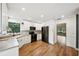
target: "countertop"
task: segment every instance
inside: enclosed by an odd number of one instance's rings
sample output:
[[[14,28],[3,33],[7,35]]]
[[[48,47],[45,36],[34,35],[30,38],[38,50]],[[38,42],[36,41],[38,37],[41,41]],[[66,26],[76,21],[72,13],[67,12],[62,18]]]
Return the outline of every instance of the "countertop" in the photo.
[[[19,35],[21,34],[17,34],[14,36],[11,34],[7,34],[5,35],[0,35],[0,39],[6,39],[4,38],[14,37]]]
[[[14,35],[16,36],[8,35],[0,35],[0,52],[5,50],[13,48],[18,46],[19,48],[19,44],[17,40],[17,39],[25,36],[30,36],[28,35],[22,34],[24,35]]]

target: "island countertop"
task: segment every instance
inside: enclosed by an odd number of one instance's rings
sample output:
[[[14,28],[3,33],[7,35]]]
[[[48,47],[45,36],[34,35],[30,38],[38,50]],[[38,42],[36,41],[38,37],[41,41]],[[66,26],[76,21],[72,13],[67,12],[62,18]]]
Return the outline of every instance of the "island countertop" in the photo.
[[[14,37],[19,35],[21,34],[17,34],[14,36],[11,34],[7,34],[5,35],[0,35],[0,39],[6,39],[4,38]]]
[[[14,35],[16,36],[8,35],[0,35],[0,52],[8,49],[13,48],[18,46],[19,48],[19,44],[18,39],[25,36],[30,36],[26,34],[21,34],[19,35]]]

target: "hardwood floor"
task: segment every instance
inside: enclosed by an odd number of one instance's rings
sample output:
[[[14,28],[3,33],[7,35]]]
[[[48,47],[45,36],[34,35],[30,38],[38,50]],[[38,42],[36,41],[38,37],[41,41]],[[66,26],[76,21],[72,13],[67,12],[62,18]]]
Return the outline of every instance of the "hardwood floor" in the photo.
[[[77,52],[79,51],[77,51],[73,48],[67,47],[68,46],[64,47],[66,46],[62,46],[58,44],[56,44],[52,45],[41,41],[38,41],[28,44],[25,45],[19,49],[19,55],[22,56],[77,56]]]

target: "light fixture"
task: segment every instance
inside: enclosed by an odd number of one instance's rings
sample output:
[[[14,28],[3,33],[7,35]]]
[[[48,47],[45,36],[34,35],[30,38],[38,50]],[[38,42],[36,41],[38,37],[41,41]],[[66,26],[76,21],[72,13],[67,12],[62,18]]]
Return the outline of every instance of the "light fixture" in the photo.
[[[64,15],[60,16],[63,18],[64,18]]]
[[[40,17],[43,18],[44,18],[44,15],[42,13]]]
[[[21,9],[24,11],[27,9],[23,8]]]

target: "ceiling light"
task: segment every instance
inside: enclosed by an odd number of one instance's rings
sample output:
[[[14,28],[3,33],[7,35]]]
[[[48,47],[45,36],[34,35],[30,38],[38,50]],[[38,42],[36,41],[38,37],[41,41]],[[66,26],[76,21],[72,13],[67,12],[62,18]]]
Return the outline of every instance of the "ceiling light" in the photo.
[[[65,15],[60,16],[63,18],[64,16]]]
[[[21,9],[24,11],[27,9],[23,8]]]
[[[44,16],[42,13],[40,17],[43,18]]]

